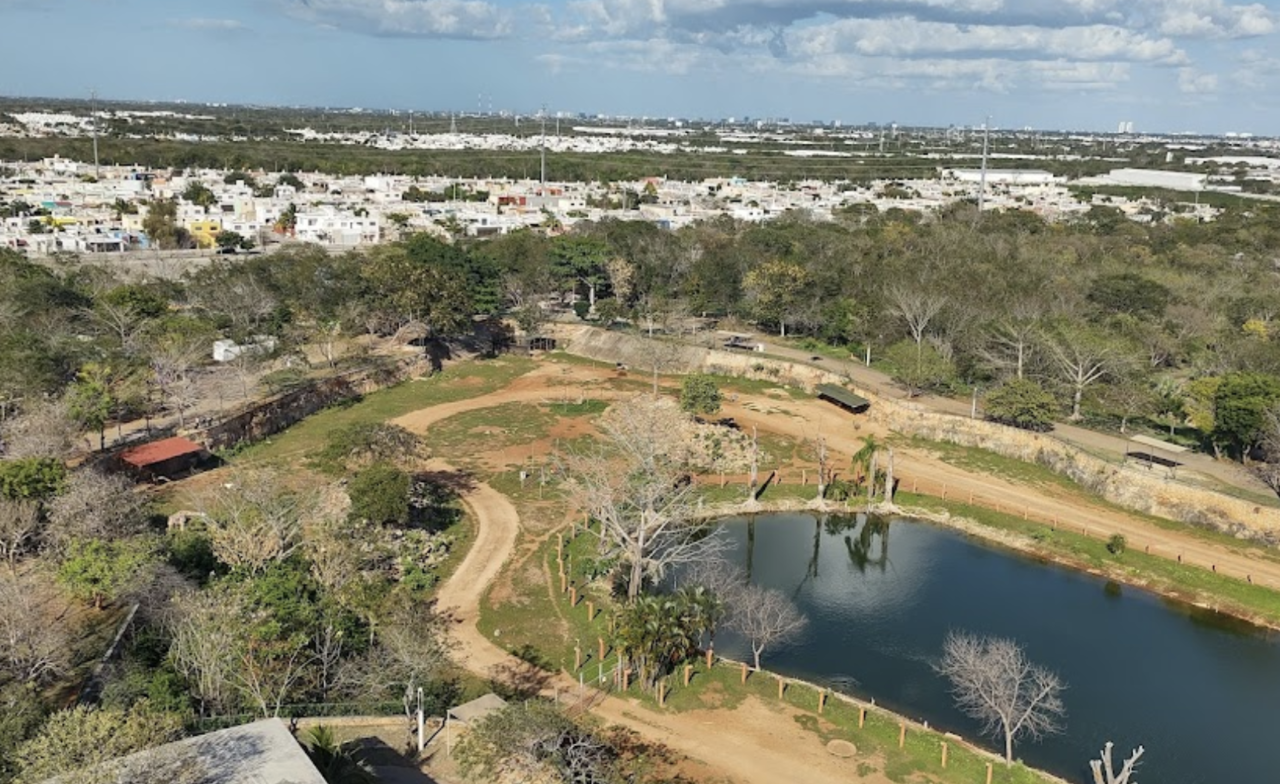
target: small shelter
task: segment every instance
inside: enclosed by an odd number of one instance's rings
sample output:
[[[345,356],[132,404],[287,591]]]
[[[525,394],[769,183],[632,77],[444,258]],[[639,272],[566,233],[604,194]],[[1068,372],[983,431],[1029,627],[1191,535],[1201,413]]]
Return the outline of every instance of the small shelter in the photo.
[[[169,479],[196,468],[209,456],[204,447],[184,437],[177,436],[147,443],[127,449],[119,455],[119,460],[128,468],[146,480]]]
[[[482,718],[507,706],[507,702],[492,692],[462,705],[451,708],[446,712],[445,722],[446,736],[446,754],[451,750],[452,724],[458,723],[465,727],[469,727]]]
[[[871,405],[870,401],[851,392],[843,387],[832,384],[821,384],[816,387],[818,397],[856,414],[866,412]]]

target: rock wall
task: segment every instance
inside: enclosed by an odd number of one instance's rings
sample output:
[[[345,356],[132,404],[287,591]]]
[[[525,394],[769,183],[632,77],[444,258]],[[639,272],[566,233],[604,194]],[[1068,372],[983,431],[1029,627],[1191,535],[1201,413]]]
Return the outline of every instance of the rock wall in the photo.
[[[1274,545],[1280,544],[1280,509],[1258,505],[1231,496],[1177,482],[1166,473],[1102,460],[1055,438],[989,422],[932,411],[915,404],[883,397],[849,382],[846,377],[806,365],[765,357],[759,354],[681,345],[580,325],[562,325],[556,329],[568,352],[600,361],[626,363],[638,373],[652,366],[656,356],[661,373],[703,372],[774,381],[811,391],[818,383],[840,383],[873,402],[867,417],[893,431],[930,440],[985,449],[1003,456],[1043,466],[1115,504],[1128,509],[1207,528],[1242,538]]]

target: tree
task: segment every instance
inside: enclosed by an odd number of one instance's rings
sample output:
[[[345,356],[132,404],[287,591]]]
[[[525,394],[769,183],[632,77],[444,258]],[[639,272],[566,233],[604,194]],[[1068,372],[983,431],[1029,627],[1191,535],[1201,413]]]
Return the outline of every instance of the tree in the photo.
[[[145,568],[154,563],[155,551],[153,543],[145,539],[134,539],[117,541],[85,540],[72,542],[57,574],[58,582],[76,598],[89,603],[98,611],[108,602],[113,601],[143,581]]]
[[[762,653],[766,648],[799,636],[807,626],[808,622],[789,598],[779,591],[748,583],[729,595],[729,625],[744,636],[752,648],[755,669],[759,670]]]
[[[891,311],[903,319],[918,354],[922,353],[929,326],[945,307],[947,302],[944,297],[927,292],[918,286],[895,286],[886,292]]]
[[[69,412],[82,427],[92,432],[98,432],[100,439],[100,449],[105,449],[105,427],[116,403],[108,382],[110,372],[108,368],[97,363],[88,363],[80,372],[76,380],[68,387],[67,396]]]
[[[407,473],[387,462],[375,462],[357,473],[351,480],[347,488],[351,501],[350,518],[358,520],[364,520],[376,524],[404,525],[409,521],[411,480]]]
[[[787,322],[795,317],[805,300],[806,293],[811,288],[811,278],[807,270],[797,263],[781,259],[771,259],[760,264],[747,273],[743,280],[744,293],[758,321],[769,324],[776,324],[782,337],[786,336]]]
[[[358,747],[338,743],[335,738],[331,729],[326,725],[317,725],[308,730],[304,735],[303,748],[327,784],[372,784],[380,780]]]
[[[197,181],[193,181],[187,186],[182,195],[183,199],[197,206],[201,207],[207,212],[209,208],[217,203],[217,197],[212,190],[202,183]]]
[[[177,202],[172,199],[154,199],[147,203],[147,212],[142,221],[142,230],[156,247],[163,249],[173,249],[185,246],[188,240],[187,231],[177,225]]]
[[[24,404],[21,415],[0,422],[0,442],[4,457],[11,459],[36,458],[48,458],[65,459],[75,453],[79,442],[80,428],[70,412],[65,398],[51,398],[32,401]]]
[[[1052,428],[1057,405],[1053,395],[1046,391],[1037,383],[1028,379],[1014,378],[989,392],[984,399],[984,409],[986,417],[993,421],[1019,428],[1039,432],[1046,432]]]
[[[908,395],[913,397],[927,390],[946,386],[954,377],[956,368],[934,346],[927,344],[920,346],[904,340],[890,346],[884,353],[884,359],[891,366],[893,379],[907,388]]]
[[[66,480],[66,468],[62,461],[51,458],[23,458],[0,461],[0,498],[12,500],[31,500],[44,501],[56,495],[63,490]]]
[[[658,679],[695,654],[700,636],[708,627],[699,605],[691,600],[684,592],[670,595],[639,595],[624,607],[617,620],[617,639],[620,653],[628,667],[636,667],[641,681],[648,686],[653,686]]]
[[[0,556],[7,560],[12,569],[18,557],[32,550],[42,531],[44,521],[40,502],[35,500],[0,498]]]
[[[251,575],[260,574],[273,564],[287,559],[299,547],[303,516],[309,511],[309,505],[303,496],[289,488],[278,471],[247,469],[235,473],[222,485],[202,493],[194,499],[197,507],[206,517],[208,531],[215,555],[222,563]]]
[[[110,764],[126,755],[174,740],[182,736],[182,718],[178,715],[157,710],[145,698],[127,710],[79,706],[58,712],[49,717],[37,735],[20,746],[15,755],[20,772],[19,780],[34,782],[74,773],[71,780],[107,783],[120,781],[121,771]],[[179,782],[175,779],[166,778],[161,780]],[[139,780],[130,776],[125,780]]]
[[[1060,326],[1044,335],[1044,345],[1057,378],[1070,389],[1072,402],[1070,420],[1077,421],[1082,418],[1081,407],[1084,392],[1092,385],[1123,370],[1125,362],[1120,347],[1106,335],[1089,327]]]
[[[428,235],[418,234],[401,243],[379,246],[371,252],[361,272],[369,288],[369,302],[371,309],[381,314],[388,331],[393,332],[412,323],[421,323],[432,337],[459,333],[469,327],[474,305],[465,274],[465,258],[462,251]]]
[[[215,237],[215,243],[223,252],[232,253],[238,250],[251,250],[254,244],[252,239],[246,238],[237,232],[229,230],[222,230]]]
[[[42,685],[71,671],[72,663],[72,630],[67,622],[58,619],[57,614],[66,607],[60,605],[50,586],[30,570],[22,573],[0,571],[0,670],[16,681]]]
[[[198,336],[171,332],[156,339],[149,349],[151,367],[156,384],[162,396],[178,416],[180,428],[185,428],[185,413],[195,397],[195,383],[194,372],[204,357],[208,347]]]
[[[568,457],[565,464],[570,492],[578,506],[600,523],[601,551],[623,564],[628,573],[627,599],[634,600],[640,593],[646,577],[659,577],[671,566],[701,559],[720,541],[715,537],[697,537],[698,526],[691,524],[693,505],[691,487],[685,469],[688,445],[681,441],[688,419],[668,400],[639,397],[614,405],[600,420],[599,426],[609,442],[605,448]]]
[[[693,415],[714,415],[720,410],[722,398],[719,388],[714,378],[707,374],[695,373],[687,376],[682,380],[680,403],[682,410]]]
[[[146,499],[136,489],[133,482],[120,474],[107,474],[93,468],[81,467],[70,474],[64,491],[50,501],[48,507],[51,540],[62,546],[69,546],[72,542],[90,539],[121,539],[140,532],[145,522]]]
[[[1012,640],[953,632],[946,638],[942,659],[935,669],[951,681],[953,694],[959,708],[982,723],[984,732],[1003,739],[1005,761],[1012,765],[1014,741],[1026,736],[1036,740],[1061,731],[1065,708],[1060,696],[1066,686],[1055,673],[1026,659],[1023,649]]]
[[[172,641],[168,655],[176,671],[184,677],[199,705],[199,713],[203,716],[232,711],[237,705],[237,694],[234,684],[237,652],[243,632],[243,600],[224,583],[217,583],[207,590],[189,592],[175,597],[171,612],[166,615],[166,629]]]
[[[1135,273],[1127,272],[1100,276],[1091,283],[1087,299],[1105,312],[1130,315],[1138,317],[1161,318],[1169,304],[1172,297],[1170,290],[1165,286]]]
[[[460,770],[469,780],[510,784],[530,781],[603,782],[616,780],[617,753],[605,743],[573,722],[559,708],[541,700],[531,700],[525,703],[509,705],[476,721],[453,751]]]
[[[348,470],[380,462],[398,464],[411,462],[423,455],[425,451],[420,437],[402,427],[387,423],[354,423],[329,432],[325,445],[314,457],[315,462],[322,467],[332,466]]]
[[[1280,380],[1264,373],[1229,373],[1222,377],[1213,394],[1213,425],[1211,435],[1216,443],[1227,443],[1243,456],[1263,438],[1267,411],[1280,403]]]
[[[1130,784],[1130,779],[1139,761],[1145,750],[1142,746],[1137,747],[1128,759],[1124,761],[1121,769],[1118,774],[1114,771],[1112,759],[1113,743],[1107,740],[1098,760],[1090,760],[1089,764],[1092,772],[1095,784]],[[1137,784],[1136,780],[1131,784]]]

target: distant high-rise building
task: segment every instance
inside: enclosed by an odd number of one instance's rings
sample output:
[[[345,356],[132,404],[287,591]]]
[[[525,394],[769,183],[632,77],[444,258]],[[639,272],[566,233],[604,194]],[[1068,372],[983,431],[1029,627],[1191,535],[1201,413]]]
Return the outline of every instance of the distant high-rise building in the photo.
[[[1133,134],[1134,123],[1131,121],[1120,121],[1117,132],[1119,134]]]

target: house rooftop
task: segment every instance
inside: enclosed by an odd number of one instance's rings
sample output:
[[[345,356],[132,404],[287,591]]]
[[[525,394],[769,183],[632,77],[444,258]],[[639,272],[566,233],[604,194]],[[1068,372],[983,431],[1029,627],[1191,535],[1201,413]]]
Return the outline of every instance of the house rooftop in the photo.
[[[120,459],[126,464],[139,468],[143,468],[158,464],[180,456],[197,455],[204,452],[204,447],[184,437],[171,437],[164,439],[147,443],[127,450],[120,455]]]

